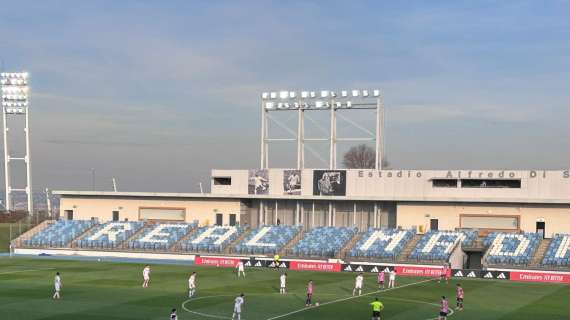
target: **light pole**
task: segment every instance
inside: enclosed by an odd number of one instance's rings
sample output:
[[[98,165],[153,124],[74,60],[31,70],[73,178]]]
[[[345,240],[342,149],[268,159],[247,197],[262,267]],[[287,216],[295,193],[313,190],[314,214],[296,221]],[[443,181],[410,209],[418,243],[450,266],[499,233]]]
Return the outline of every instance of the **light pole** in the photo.
[[[31,171],[30,136],[29,119],[29,99],[28,72],[16,73],[1,72],[0,75],[1,99],[3,129],[5,176],[6,208],[8,211],[12,210],[12,192],[25,192],[27,195],[27,205],[29,214],[33,214],[33,203],[32,194]],[[14,157],[10,155],[10,149],[8,135],[10,131],[8,125],[8,117],[15,117],[18,116],[25,116],[25,126],[24,130],[25,138],[25,156]],[[26,188],[13,188],[11,178],[10,170],[11,164],[16,161],[24,161],[26,168]]]

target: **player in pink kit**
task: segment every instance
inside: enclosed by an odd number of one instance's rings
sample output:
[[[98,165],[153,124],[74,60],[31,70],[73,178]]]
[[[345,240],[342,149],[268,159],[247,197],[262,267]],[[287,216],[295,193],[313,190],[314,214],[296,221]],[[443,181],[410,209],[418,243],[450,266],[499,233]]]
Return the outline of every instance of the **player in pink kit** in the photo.
[[[440,313],[438,319],[441,320],[446,320],[449,312],[449,304],[447,298],[444,296],[442,296],[442,299],[440,303]]]
[[[459,311],[463,310],[464,292],[463,287],[462,289],[461,284],[458,283],[456,287],[456,302],[457,310]]]
[[[312,305],[313,286],[313,281],[311,280],[309,280],[308,284],[307,282],[306,290],[307,296],[306,303],[306,307],[308,307]]]
[[[448,284],[451,277],[451,271],[452,273],[451,266],[449,265],[450,264],[446,265],[446,272],[445,274],[446,284]]]
[[[377,276],[377,280],[379,288],[380,289],[384,289],[384,280],[385,274],[382,270],[381,272],[379,272]]]
[[[447,265],[445,263],[442,267],[440,275],[440,278],[438,279],[438,283],[442,283],[440,282],[445,279],[446,275],[446,269]]]

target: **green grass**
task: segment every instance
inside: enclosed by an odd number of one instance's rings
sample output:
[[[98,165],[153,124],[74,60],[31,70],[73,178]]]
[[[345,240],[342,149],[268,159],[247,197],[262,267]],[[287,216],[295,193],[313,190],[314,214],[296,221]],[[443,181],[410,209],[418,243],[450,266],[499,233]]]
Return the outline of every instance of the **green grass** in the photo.
[[[174,307],[179,310],[179,319],[215,319],[189,313],[181,308],[186,299],[187,278],[191,271],[198,271],[198,292],[197,297],[184,304],[190,310],[223,318],[231,315],[234,297],[242,291],[246,296],[246,304],[242,315],[244,320],[265,320],[297,310],[301,311],[279,319],[288,320],[311,319],[370,319],[369,302],[378,295],[385,305],[384,320],[429,319],[437,316],[439,296],[447,295],[454,304],[455,280],[447,285],[432,281],[424,282],[425,278],[400,277],[398,285],[407,286],[379,294],[375,293],[352,299],[351,294],[355,273],[340,273],[288,272],[290,293],[285,296],[278,295],[278,272],[270,270],[248,269],[247,280],[237,280],[231,270],[222,268],[164,265],[153,265],[152,282],[149,289],[141,289],[142,264],[38,259],[0,258],[0,319],[15,320],[50,319],[168,319],[169,310]],[[466,307],[464,311],[455,313],[450,319],[517,319],[568,319],[570,314],[570,286],[546,284],[532,284],[495,280],[461,280],[466,294]],[[315,300],[324,305],[316,308],[304,309],[304,284],[310,279],[315,280]],[[51,298],[55,271],[61,272],[63,283],[62,300],[54,302]],[[375,275],[369,274],[365,276],[365,293],[375,292]],[[348,300],[333,302],[344,297]]]

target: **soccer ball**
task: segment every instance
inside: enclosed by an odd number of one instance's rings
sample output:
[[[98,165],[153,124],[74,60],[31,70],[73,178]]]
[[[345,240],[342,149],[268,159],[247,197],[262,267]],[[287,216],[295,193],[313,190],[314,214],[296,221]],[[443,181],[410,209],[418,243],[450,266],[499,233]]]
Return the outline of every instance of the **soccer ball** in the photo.
[[[319,306],[319,302],[316,302],[315,305],[317,308]]]

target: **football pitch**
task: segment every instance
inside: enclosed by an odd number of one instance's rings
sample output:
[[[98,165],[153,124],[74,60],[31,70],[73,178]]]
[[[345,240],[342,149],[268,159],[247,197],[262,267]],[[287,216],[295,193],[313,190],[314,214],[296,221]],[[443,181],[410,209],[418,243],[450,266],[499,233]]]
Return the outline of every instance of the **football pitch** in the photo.
[[[69,260],[16,258],[0,258],[0,319],[12,320],[53,319],[167,319],[172,308],[177,308],[179,319],[231,319],[234,297],[243,292],[246,301],[242,314],[243,320],[354,319],[370,319],[371,311],[369,304],[376,296],[384,303],[383,320],[432,319],[437,318],[439,301],[442,295],[448,295],[451,307],[455,305],[455,286],[459,281],[465,289],[465,310],[454,312],[448,319],[517,319],[570,319],[570,285],[520,283],[497,280],[467,279],[453,280],[446,284],[425,278],[398,277],[397,288],[378,292],[375,274],[366,274],[363,296],[351,297],[356,273],[324,273],[297,271],[288,271],[288,295],[279,295],[279,272],[267,269],[246,269],[247,279],[236,279],[232,269],[160,264],[152,264],[151,284],[149,288],[141,288],[143,264]],[[305,284],[309,279],[315,282],[314,302],[319,302],[320,306],[305,308]],[[54,275],[57,270],[62,274],[62,300],[52,301]],[[197,295],[191,299],[187,299],[187,278],[192,271],[197,271]]]

